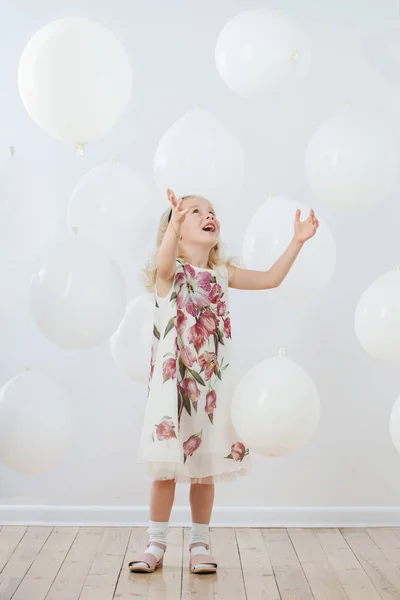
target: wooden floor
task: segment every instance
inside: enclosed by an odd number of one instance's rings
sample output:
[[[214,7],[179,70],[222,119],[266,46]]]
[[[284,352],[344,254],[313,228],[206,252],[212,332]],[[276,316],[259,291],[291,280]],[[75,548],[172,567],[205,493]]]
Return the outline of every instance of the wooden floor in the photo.
[[[211,534],[212,551],[220,565],[217,575],[194,576],[188,573],[188,553],[189,531],[179,528],[171,528],[164,568],[151,575],[132,575],[127,568],[128,562],[145,547],[147,536],[145,528],[93,527],[46,527],[0,526],[0,600],[29,600],[178,600],[183,599],[214,600],[310,600],[357,600],[400,599],[400,528],[354,529],[212,529]]]

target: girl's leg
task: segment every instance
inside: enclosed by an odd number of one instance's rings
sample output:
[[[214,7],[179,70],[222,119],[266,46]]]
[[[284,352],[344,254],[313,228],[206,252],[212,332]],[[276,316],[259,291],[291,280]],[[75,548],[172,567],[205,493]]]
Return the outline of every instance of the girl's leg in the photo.
[[[214,500],[214,485],[211,478],[205,478],[202,483],[192,483],[190,490],[190,500],[192,519],[192,525],[190,545],[195,544],[200,545],[191,548],[191,557],[201,554],[209,554],[208,550],[209,542],[209,524],[211,517]],[[195,568],[203,569],[207,567],[208,563],[201,563]]]
[[[176,483],[173,479],[163,481],[154,481],[151,488],[150,507],[150,526],[148,531],[149,535],[149,545],[145,553],[152,554],[158,563],[163,557],[167,543],[167,536],[170,516],[174,500]],[[149,567],[148,563],[135,561],[133,567],[130,567],[131,571],[136,571],[141,572],[141,569]]]

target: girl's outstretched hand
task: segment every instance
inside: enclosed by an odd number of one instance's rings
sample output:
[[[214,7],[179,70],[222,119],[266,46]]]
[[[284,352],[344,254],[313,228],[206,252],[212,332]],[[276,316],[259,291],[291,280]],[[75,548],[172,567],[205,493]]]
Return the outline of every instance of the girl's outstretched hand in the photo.
[[[181,225],[185,219],[188,209],[183,209],[182,206],[183,198],[181,198],[177,201],[174,193],[171,189],[167,189],[167,199],[171,202],[172,206],[172,214],[171,219],[175,225]]]
[[[312,208],[310,211],[309,217],[305,220],[301,222],[300,217],[301,213],[300,209],[297,209],[295,217],[294,227],[296,240],[300,243],[303,243],[308,240],[314,236],[319,226],[319,222]]]

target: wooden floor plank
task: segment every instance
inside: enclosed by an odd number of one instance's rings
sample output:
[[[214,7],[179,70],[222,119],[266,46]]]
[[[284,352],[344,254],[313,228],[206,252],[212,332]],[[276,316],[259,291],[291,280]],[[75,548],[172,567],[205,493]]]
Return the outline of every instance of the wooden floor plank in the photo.
[[[191,574],[188,567],[189,563],[190,528],[184,528],[183,555],[182,591],[182,600],[214,600],[214,584],[218,578],[215,574],[201,575]]]
[[[384,555],[395,568],[400,572],[400,539],[392,528],[368,528],[367,532]]]
[[[0,596],[1,600],[10,600],[16,590],[21,583],[24,577],[42,548],[47,539],[50,535],[52,531],[52,527],[30,527],[23,537],[0,575]]]
[[[379,593],[382,599],[387,600],[400,600],[400,575],[383,554],[365,530],[345,528],[340,531],[362,566],[367,575]]]
[[[81,527],[79,531],[48,593],[45,600],[78,600],[104,534],[104,528],[98,527]]]
[[[121,570],[131,532],[131,528],[127,527],[108,527],[106,530],[81,593],[79,600],[113,600],[115,587]]]
[[[29,527],[25,526],[3,526],[3,527],[0,533],[0,573],[1,573],[16,548],[27,531]]]
[[[114,595],[115,600],[147,600],[148,595],[149,585],[154,574],[144,574],[130,573],[128,567],[128,563],[144,552],[147,546],[148,538],[147,528],[134,527],[132,530],[126,554],[116,587]]]
[[[155,572],[149,579],[149,587],[147,600],[177,600],[181,597],[182,575],[183,529],[175,527],[168,532],[167,549],[165,555],[163,568]]]
[[[264,529],[262,533],[274,572],[280,594],[283,600],[293,600],[294,597],[297,600],[311,600],[313,596],[302,568],[288,534],[285,529]]]
[[[52,584],[66,557],[71,546],[79,531],[79,527],[55,527],[11,600],[44,600]]]
[[[239,528],[236,533],[247,598],[253,600],[280,600],[281,597],[278,590],[269,556],[264,541],[261,531],[259,529]]]
[[[216,579],[213,583],[214,593],[214,597],[219,600],[246,600],[246,595],[242,570],[238,550],[236,537],[234,529],[222,528],[212,528],[210,532],[211,545],[212,553],[217,560],[219,565],[217,575],[211,575]]]
[[[309,529],[289,529],[288,533],[307,579],[315,600],[347,600],[347,596],[334,570],[313,531]]]
[[[338,529],[316,529],[314,531],[322,547],[337,575],[347,595],[350,600],[379,600],[380,596],[365,572],[354,554]]]

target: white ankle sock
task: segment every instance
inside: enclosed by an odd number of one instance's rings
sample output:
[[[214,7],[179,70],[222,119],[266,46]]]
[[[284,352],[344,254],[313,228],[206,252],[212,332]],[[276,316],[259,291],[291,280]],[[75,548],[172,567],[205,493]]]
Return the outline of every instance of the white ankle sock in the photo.
[[[209,545],[209,525],[194,523],[193,522],[191,532],[191,544],[199,542]],[[191,550],[191,555],[195,556],[199,554],[209,554],[209,550],[203,546],[197,546]]]
[[[150,526],[148,530],[149,536],[149,546],[144,552],[154,555],[158,562],[163,556],[165,551],[157,546],[152,544],[152,542],[155,542],[167,545],[167,535],[169,526],[169,522],[154,522],[150,521]],[[144,563],[138,563],[138,566],[144,567],[148,566]]]

